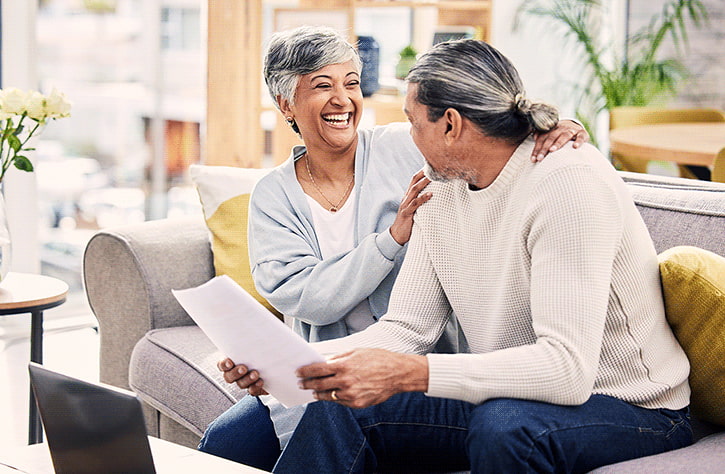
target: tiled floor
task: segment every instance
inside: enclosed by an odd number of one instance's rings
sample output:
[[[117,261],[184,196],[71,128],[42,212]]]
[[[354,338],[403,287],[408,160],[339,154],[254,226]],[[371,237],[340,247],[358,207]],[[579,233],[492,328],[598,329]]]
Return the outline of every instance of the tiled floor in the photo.
[[[95,330],[96,321],[82,292],[71,293],[64,305],[44,311],[44,365],[52,369],[89,381],[98,381],[98,336]],[[5,448],[26,445],[28,440],[28,411],[29,393],[27,367],[29,360],[29,338],[30,314],[9,316],[0,316],[0,445]]]

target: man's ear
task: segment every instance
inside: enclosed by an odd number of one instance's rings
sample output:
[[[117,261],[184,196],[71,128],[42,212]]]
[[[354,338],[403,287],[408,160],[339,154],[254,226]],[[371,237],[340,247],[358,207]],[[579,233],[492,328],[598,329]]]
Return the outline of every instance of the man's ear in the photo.
[[[445,141],[448,143],[459,139],[462,132],[463,124],[463,118],[457,110],[453,108],[447,108],[442,118],[445,124]]]

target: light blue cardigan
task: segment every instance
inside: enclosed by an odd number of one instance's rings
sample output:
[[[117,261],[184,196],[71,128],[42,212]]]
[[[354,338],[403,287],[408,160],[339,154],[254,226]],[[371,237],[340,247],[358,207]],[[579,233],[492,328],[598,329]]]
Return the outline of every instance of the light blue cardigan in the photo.
[[[305,151],[305,147],[295,147],[289,159],[260,180],[251,195],[249,221],[249,246],[253,277],[258,292],[283,314],[294,317],[294,330],[309,341],[318,341],[345,336],[350,333],[343,317],[365,297],[376,320],[386,313],[391,289],[404,257],[405,247],[397,244],[388,231],[396,216],[398,207],[413,175],[422,168],[423,158],[410,137],[408,124],[397,123],[359,131],[355,162],[355,179],[357,218],[354,231],[354,250],[322,260],[310,210],[304,193],[295,175],[294,163]]]

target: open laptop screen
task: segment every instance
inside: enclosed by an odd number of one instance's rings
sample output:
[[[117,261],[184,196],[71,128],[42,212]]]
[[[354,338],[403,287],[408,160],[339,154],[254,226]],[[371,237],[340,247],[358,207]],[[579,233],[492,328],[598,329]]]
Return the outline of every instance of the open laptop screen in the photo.
[[[155,471],[146,431],[140,402],[134,394],[113,387],[90,383],[52,371],[34,363],[29,364],[31,383],[34,391],[55,471],[59,473],[77,473],[120,472],[151,473]]]

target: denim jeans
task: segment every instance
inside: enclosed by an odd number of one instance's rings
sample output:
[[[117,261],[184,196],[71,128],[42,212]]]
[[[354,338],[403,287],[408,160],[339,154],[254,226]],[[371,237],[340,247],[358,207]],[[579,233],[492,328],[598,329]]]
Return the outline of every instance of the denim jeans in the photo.
[[[354,410],[331,402],[317,402],[310,405],[273,470],[280,473],[328,473],[450,471],[470,469],[474,473],[585,472],[600,466],[686,446],[693,441],[688,410],[644,409],[609,396],[594,395],[581,406],[566,406],[516,399],[493,399],[477,405],[455,400],[427,397],[420,393],[397,394],[382,404],[363,409]]]
[[[205,432],[200,442],[198,449],[204,452],[268,471],[272,469],[280,454],[279,442],[270,417],[269,409],[256,397],[247,395],[211,423]]]

